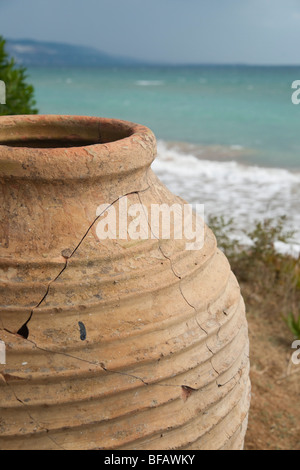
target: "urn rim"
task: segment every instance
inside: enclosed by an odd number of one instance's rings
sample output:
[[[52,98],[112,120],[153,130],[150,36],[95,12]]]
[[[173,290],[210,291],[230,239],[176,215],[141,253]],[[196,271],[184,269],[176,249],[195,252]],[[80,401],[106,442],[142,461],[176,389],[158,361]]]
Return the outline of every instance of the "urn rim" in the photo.
[[[11,176],[23,178],[64,179],[88,178],[99,177],[136,171],[150,166],[156,156],[156,140],[152,131],[145,126],[128,121],[99,117],[59,115],[21,115],[17,116],[0,116],[0,177]]]

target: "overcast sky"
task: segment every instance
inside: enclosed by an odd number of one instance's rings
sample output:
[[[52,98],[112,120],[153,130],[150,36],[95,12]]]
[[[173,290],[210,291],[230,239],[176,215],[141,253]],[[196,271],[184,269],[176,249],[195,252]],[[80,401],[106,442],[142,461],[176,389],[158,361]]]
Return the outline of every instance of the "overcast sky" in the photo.
[[[173,63],[239,63],[272,64],[300,64],[300,0],[0,0],[0,34],[7,38],[27,38],[92,46],[108,53],[155,61]]]

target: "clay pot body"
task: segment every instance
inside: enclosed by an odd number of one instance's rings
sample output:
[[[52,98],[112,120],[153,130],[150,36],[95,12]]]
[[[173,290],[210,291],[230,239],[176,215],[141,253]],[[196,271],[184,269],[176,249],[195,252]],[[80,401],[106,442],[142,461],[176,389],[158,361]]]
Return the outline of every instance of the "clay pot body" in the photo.
[[[185,249],[185,240],[151,238],[135,240],[112,239],[100,240],[97,235],[98,207],[105,203],[117,211],[124,196],[130,204],[183,204],[182,200],[170,193],[155,176],[150,167],[156,152],[155,138],[149,129],[132,123],[94,118],[53,116],[1,117],[0,124],[0,339],[6,344],[6,365],[0,365],[0,449],[242,449],[247,423],[250,393],[247,325],[244,305],[238,284],[224,255],[217,249],[215,237],[206,226],[203,249],[190,251]]]

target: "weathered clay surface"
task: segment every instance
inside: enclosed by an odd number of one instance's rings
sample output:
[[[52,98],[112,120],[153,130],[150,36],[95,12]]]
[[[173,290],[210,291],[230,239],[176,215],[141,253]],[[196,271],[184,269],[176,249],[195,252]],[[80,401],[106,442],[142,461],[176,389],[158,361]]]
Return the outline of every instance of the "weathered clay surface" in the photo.
[[[135,124],[95,118],[42,116],[29,117],[0,117],[0,339],[7,344],[7,364],[0,366],[0,449],[242,449],[247,423],[250,390],[247,328],[244,305],[237,282],[224,255],[217,249],[214,234],[206,227],[204,247],[198,251],[185,251],[186,240],[99,240],[96,234],[96,211],[99,204],[110,203],[118,210],[121,198],[127,195],[130,203],[142,203],[148,208],[153,203],[184,203],[165,188],[150,169],[156,150],[155,138],[149,129]]]

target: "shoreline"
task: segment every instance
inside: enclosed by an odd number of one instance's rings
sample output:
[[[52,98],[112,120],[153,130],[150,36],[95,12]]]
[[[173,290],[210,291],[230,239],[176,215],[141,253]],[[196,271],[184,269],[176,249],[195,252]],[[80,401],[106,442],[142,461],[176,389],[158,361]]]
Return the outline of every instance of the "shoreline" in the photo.
[[[288,228],[295,232],[294,242],[296,251],[300,251],[300,214],[299,210],[300,192],[300,172],[292,172],[288,169],[260,167],[246,164],[238,159],[220,160],[220,154],[211,152],[211,158],[200,158],[189,150],[195,147],[184,143],[180,145],[158,140],[158,155],[151,167],[157,175],[170,190],[191,204],[204,204],[206,216],[223,216],[227,219],[234,218],[237,234],[252,227],[255,222],[269,218],[274,219],[286,215]],[[239,148],[233,153],[238,154]],[[220,151],[219,145],[216,151]],[[203,145],[200,150],[204,151]]]
[[[248,167],[256,167],[267,170],[285,170],[293,174],[300,174],[300,162],[298,166],[276,166],[264,160],[259,163],[259,155],[264,153],[258,149],[249,148],[236,144],[231,145],[215,144],[201,144],[182,141],[164,140],[166,139],[157,138],[158,147],[165,146],[166,150],[175,151],[182,154],[192,155],[200,160],[205,160],[221,162],[235,162]],[[256,156],[258,160],[254,162],[246,158],[250,156]]]

